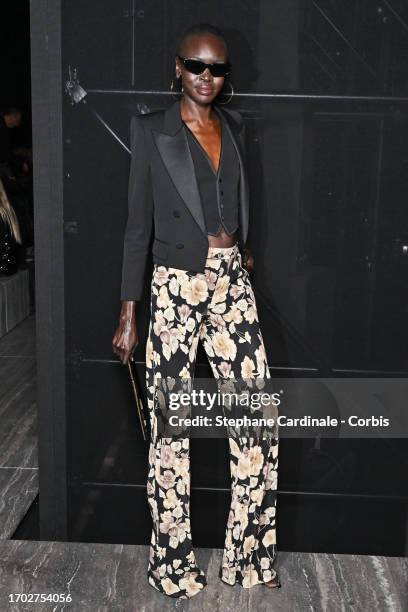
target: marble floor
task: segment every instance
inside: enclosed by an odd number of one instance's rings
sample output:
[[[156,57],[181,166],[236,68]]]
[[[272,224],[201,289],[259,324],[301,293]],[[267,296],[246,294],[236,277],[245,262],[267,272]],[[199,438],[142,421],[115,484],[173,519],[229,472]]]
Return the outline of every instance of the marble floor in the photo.
[[[0,539],[5,539],[11,536],[30,506],[38,491],[37,421],[35,377],[35,315],[33,314],[25,319],[0,339]]]
[[[280,552],[277,565],[282,583],[282,589],[270,590],[259,584],[247,590],[239,586],[231,587],[222,583],[217,576],[222,554],[222,550],[196,549],[196,559],[207,575],[208,585],[190,600],[178,600],[162,595],[148,584],[146,576],[149,549],[145,546],[68,543],[34,542],[13,540],[0,542],[0,592],[4,602],[9,593],[59,593],[72,596],[72,604],[37,605],[8,603],[7,610],[14,611],[70,610],[81,612],[133,612],[182,610],[219,612],[406,612],[408,608],[408,559],[367,556]]]

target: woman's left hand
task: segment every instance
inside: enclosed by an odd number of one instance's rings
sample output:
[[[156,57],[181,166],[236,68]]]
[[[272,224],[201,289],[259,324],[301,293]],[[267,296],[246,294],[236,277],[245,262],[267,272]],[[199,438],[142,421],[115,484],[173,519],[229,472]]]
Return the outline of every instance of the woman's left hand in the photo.
[[[243,261],[243,265],[245,268],[249,273],[253,272],[254,266],[254,258],[251,251],[248,247],[244,247],[243,251],[244,253]]]

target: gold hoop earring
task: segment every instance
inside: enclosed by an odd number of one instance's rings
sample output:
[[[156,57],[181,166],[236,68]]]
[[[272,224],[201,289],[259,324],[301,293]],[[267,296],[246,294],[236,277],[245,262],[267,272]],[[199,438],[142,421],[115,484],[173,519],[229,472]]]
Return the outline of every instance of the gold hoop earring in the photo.
[[[234,90],[231,82],[229,80],[228,82],[231,88],[231,92],[229,100],[226,102],[218,102],[218,104],[223,105],[228,104],[231,100],[234,94]],[[220,93],[222,93],[221,91]]]
[[[174,77],[171,82],[170,90],[173,92],[174,92]],[[181,73],[178,77],[175,78],[179,79],[181,78]],[[182,94],[184,91],[183,86],[181,89]],[[177,94],[181,92],[175,92]]]

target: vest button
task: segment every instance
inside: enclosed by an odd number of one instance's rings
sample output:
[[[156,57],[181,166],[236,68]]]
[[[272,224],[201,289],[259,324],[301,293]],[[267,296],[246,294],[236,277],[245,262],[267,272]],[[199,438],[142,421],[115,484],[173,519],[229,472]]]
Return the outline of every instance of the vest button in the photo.
[[[174,217],[179,218],[180,216],[180,211],[178,210],[174,210],[173,213]]]
[[[221,183],[222,182],[222,178],[219,178],[219,182]]]
[[[177,243],[176,246],[177,249],[182,249],[184,248],[184,244],[182,243]]]
[[[225,193],[221,190],[220,193],[222,195]]]

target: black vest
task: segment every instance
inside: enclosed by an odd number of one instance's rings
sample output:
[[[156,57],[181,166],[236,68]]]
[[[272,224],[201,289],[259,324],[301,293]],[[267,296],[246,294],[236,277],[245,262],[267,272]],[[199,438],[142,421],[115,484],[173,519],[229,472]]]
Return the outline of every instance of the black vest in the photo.
[[[223,227],[227,233],[231,235],[238,230],[239,172],[239,162],[234,145],[224,124],[224,119],[220,117],[221,123],[221,150],[219,167],[217,173],[215,170],[207,153],[193,133],[184,122],[186,134],[195,169],[207,231],[208,234],[217,235]]]

